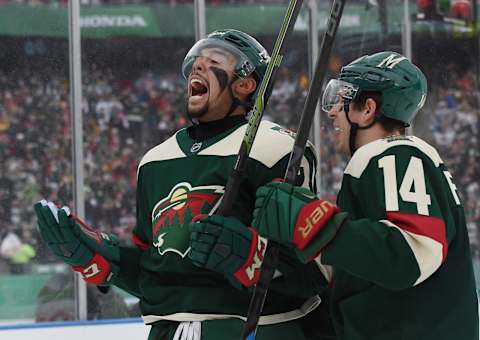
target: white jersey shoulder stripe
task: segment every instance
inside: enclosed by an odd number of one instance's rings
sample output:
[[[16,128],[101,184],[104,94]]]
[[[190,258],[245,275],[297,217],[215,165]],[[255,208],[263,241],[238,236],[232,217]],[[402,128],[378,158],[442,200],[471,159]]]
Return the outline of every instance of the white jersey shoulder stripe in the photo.
[[[441,266],[443,257],[442,248],[443,247],[441,243],[433,239],[426,236],[417,234],[404,230],[390,221],[386,220],[379,220],[389,227],[396,228],[402,235],[408,244],[414,255],[420,271],[420,274],[414,285],[417,285],[425,280],[429,277]]]
[[[274,166],[281,159],[292,151],[294,141],[289,132],[277,124],[267,121],[262,121],[260,125],[249,157],[256,160],[270,168]],[[200,151],[197,155],[204,156],[226,156],[237,155],[247,127],[247,123],[245,125],[237,129],[232,133],[216,143]],[[177,142],[176,136],[181,130],[162,143],[149,150],[144,156],[141,161],[138,168],[150,162],[176,159],[187,157],[181,149]],[[308,145],[312,150],[316,158],[315,149],[310,142]],[[308,165],[307,159],[302,159],[302,166]]]
[[[182,151],[177,142],[176,136],[179,131],[162,143],[154,147],[147,152],[143,157],[138,167],[138,170],[142,166],[150,162],[157,161],[161,161],[174,159],[186,157],[185,153]]]
[[[382,139],[371,142],[359,148],[350,160],[344,172],[345,173],[359,179],[369,164],[371,159],[381,154],[390,148],[403,145],[410,146],[419,150],[429,157],[437,168],[443,162],[437,151],[430,145],[418,137],[412,136],[405,137],[407,138],[391,141],[392,140]]]
[[[294,140],[288,131],[276,124],[268,121],[261,121],[252,149],[250,153],[249,157],[258,161],[269,168],[273,167],[277,162],[292,151]],[[247,128],[247,123],[223,139],[199,152],[198,155],[206,155],[229,156],[238,154],[239,149]]]

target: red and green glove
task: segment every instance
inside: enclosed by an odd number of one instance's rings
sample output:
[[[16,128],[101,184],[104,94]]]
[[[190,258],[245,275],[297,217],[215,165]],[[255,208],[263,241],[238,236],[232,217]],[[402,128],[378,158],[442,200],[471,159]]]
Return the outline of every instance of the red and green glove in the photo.
[[[261,264],[263,260],[266,247],[266,240],[258,235],[254,229],[248,227],[237,219],[232,217],[224,217],[216,215],[212,215],[197,221],[190,224],[191,237],[190,238],[190,248],[189,257],[194,264],[200,267],[208,269],[224,275],[234,287],[239,288],[252,286],[258,281]]]
[[[73,270],[79,272],[87,282],[97,285],[108,285],[111,281],[114,275],[118,274],[118,264],[120,260],[120,252],[117,237],[105,234],[91,228],[82,221],[73,215],[68,207],[58,208],[53,202],[49,202],[42,200],[34,205],[40,233],[50,250],[59,258],[71,266]]]
[[[328,201],[317,198],[315,194],[304,188],[281,182],[272,182],[257,189],[254,215],[253,226],[262,236],[285,245],[294,246],[300,260],[305,263],[317,256],[334,238],[338,230],[346,219],[348,214],[340,211],[338,207]]]

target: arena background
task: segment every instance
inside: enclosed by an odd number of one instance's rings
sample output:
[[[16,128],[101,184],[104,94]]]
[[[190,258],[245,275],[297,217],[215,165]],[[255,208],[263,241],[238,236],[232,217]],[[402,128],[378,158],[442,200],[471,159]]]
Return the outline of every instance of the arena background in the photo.
[[[115,289],[104,295],[93,287],[87,287],[86,299],[77,293],[73,274],[46,249],[37,232],[33,204],[42,198],[73,206],[72,134],[70,113],[68,15],[66,0],[0,0],[0,324],[76,320],[76,302],[88,307],[88,320],[139,317],[137,299]],[[85,216],[88,223],[118,235],[122,243],[131,244],[130,233],[135,223],[135,189],[136,169],[141,156],[150,148],[189,123],[184,114],[185,98],[185,82],[180,73],[183,57],[195,41],[194,1],[166,0],[81,0],[82,92]],[[465,0],[420,0],[416,3],[400,0],[348,0],[329,64],[327,79],[336,75],[340,66],[366,53],[387,50],[410,53],[412,58],[426,73],[429,83],[427,103],[414,124],[415,133],[435,146],[450,169],[466,210],[476,274],[480,271],[480,191],[479,40],[476,4]],[[306,1],[281,66],[273,93],[264,117],[296,130],[309,82],[309,1]],[[237,28],[254,35],[271,51],[288,1],[206,0],[206,32],[221,28]],[[330,125],[324,117],[320,117],[320,194],[334,201],[346,160],[335,153]],[[330,5],[329,1],[317,1],[319,29],[313,36],[321,40]],[[406,3],[408,7],[409,35],[404,14]]]

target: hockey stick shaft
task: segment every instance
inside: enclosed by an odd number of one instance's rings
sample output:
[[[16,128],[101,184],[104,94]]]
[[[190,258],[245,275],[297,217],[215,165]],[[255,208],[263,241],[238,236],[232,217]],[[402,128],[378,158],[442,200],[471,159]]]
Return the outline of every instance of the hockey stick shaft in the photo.
[[[310,85],[306,101],[303,110],[293,149],[290,157],[284,180],[289,183],[295,183],[301,165],[301,161],[303,156],[311,126],[315,113],[319,95],[322,88],[331,51],[343,11],[346,0],[334,0],[324,36],[317,61],[314,76]],[[254,339],[256,330],[268,289],[273,276],[279,255],[280,245],[276,242],[269,241],[267,247],[261,268],[260,277],[253,294],[251,301],[242,339],[250,340]]]
[[[330,57],[331,52],[346,0],[334,0],[330,16],[320,50],[320,54],[317,59],[314,75],[308,91],[307,98],[303,110],[293,149],[289,161],[285,177],[285,181],[292,184],[295,182],[300,169],[302,159],[314,117],[320,93],[322,89]]]
[[[256,97],[254,107],[250,113],[247,129],[241,144],[238,156],[233,170],[228,180],[221,204],[218,209],[217,214],[225,216],[230,215],[245,169],[246,163],[252,147],[263,113],[272,91],[277,69],[278,69],[282,61],[285,48],[285,40],[290,36],[302,4],[304,0],[290,0],[286,12],[283,22],[276,40],[272,54],[265,75],[260,83],[258,93]]]

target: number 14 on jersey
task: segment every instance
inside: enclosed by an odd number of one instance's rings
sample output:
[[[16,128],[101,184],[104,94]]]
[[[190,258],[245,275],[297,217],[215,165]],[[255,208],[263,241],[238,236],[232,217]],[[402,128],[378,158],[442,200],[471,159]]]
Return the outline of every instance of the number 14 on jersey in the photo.
[[[416,204],[418,214],[429,216],[429,207],[431,204],[431,198],[426,189],[425,174],[423,164],[421,159],[413,156],[411,157],[403,178],[401,180],[400,188],[398,188],[397,182],[396,155],[387,155],[378,160],[378,166],[383,170],[386,210],[389,211],[399,211],[399,197],[405,202],[410,202]],[[444,171],[443,173],[452,193],[454,199],[457,205],[461,204],[456,191],[456,187],[452,180],[452,176],[448,171]]]

